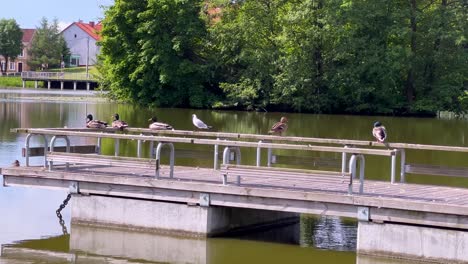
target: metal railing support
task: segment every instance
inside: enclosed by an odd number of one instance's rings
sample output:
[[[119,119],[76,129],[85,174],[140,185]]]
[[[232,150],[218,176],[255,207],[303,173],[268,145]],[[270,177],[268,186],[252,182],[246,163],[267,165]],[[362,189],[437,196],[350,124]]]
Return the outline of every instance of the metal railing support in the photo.
[[[70,151],[70,141],[68,137],[69,136],[57,135],[56,135],[51,138],[51,139],[49,148],[52,153],[54,151],[55,145],[56,140],[60,138],[65,139],[66,143],[66,152],[69,153]],[[51,171],[53,167],[53,162],[51,161],[49,161],[49,171]],[[66,163],[66,167],[68,170],[69,166],[69,164],[67,161]]]
[[[172,143],[168,142],[159,142],[156,149],[156,178],[159,178],[160,164],[160,162],[161,150],[164,145],[168,145],[170,148],[170,178],[173,178],[174,164],[175,155],[174,146]]]
[[[267,167],[271,167],[272,163],[272,150],[273,149],[269,148],[267,150]]]
[[[401,149],[399,150],[400,152],[401,165],[400,178],[400,182],[403,183],[407,180],[405,178],[406,170],[405,164],[406,162],[406,156],[405,149]]]
[[[101,137],[98,137],[97,141],[97,145],[95,149],[95,153],[97,154],[101,154],[102,146],[102,141]]]
[[[259,142],[258,140],[258,145],[256,155],[256,166],[259,167],[261,166],[261,148],[262,140],[260,140]]]
[[[344,152],[342,154],[342,173],[345,173],[347,170],[346,163],[347,165],[347,154],[348,153]],[[349,148],[349,146],[347,145],[345,145],[344,148]]]
[[[399,150],[395,149],[395,154],[391,156],[391,184],[394,184],[395,183],[396,173],[396,154],[398,151]]]
[[[141,158],[142,154],[142,140],[137,140],[137,157],[140,158]],[[144,135],[142,134],[140,133],[140,135]]]
[[[363,155],[361,154],[353,154],[350,159],[349,164],[349,169],[353,179],[356,178],[357,160],[359,157],[360,177],[360,182],[359,193],[362,194],[363,192],[364,185],[365,159]],[[352,192],[352,186],[350,186],[351,190],[351,194]]]
[[[40,136],[43,138],[44,142],[44,168],[48,167],[47,166],[47,161],[46,159],[47,155],[47,151],[48,145],[46,136],[41,134],[34,134],[28,133],[25,140],[25,150],[26,148],[25,155],[25,159],[26,167],[29,167],[29,162],[30,148],[29,150],[30,144],[30,140],[32,136]]]
[[[120,143],[120,139],[115,139],[115,144],[114,142],[115,147],[114,156],[118,157],[119,155]]]
[[[216,144],[214,146],[214,170],[217,170],[218,168],[218,162],[219,150],[219,146],[220,145]],[[218,141],[221,139],[217,138],[215,139]]]
[[[151,159],[154,158],[155,154],[154,156],[155,153],[154,152],[154,141],[150,141],[150,151],[149,155]]]
[[[229,156],[231,149],[234,149],[236,152],[235,156],[237,165],[240,165],[241,159],[241,155],[240,148],[236,146],[228,146],[224,148],[223,155],[223,164],[229,164]]]

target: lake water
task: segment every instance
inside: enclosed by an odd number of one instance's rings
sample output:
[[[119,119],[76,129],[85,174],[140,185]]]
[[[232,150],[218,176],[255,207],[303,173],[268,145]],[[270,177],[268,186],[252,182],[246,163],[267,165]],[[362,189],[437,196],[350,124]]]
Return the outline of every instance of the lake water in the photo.
[[[264,230],[251,234],[240,234],[230,237],[203,239],[188,239],[140,233],[75,226],[70,226],[70,212],[67,206],[62,212],[65,230],[60,224],[55,212],[68,194],[64,191],[0,186],[0,242],[3,246],[0,264],[27,263],[194,263],[308,263],[406,263],[401,261],[357,256],[355,252],[357,223],[352,220],[328,217],[302,216],[299,222],[272,230]],[[379,119],[387,128],[389,141],[441,145],[468,146],[468,121],[425,118],[296,114],[176,109],[152,109],[129,105],[97,101],[86,92],[81,92],[75,96],[59,93],[43,94],[47,91],[25,90],[0,90],[0,167],[10,166],[15,159],[25,164],[21,152],[26,134],[12,134],[9,129],[20,127],[84,127],[86,113],[92,113],[96,119],[110,121],[112,113],[119,113],[120,117],[135,127],[147,127],[149,119],[152,115],[180,130],[193,130],[191,115],[196,114],[216,131],[265,134],[274,123],[284,114],[290,120],[287,135],[293,136],[372,140],[372,124]],[[289,151],[276,151],[278,166],[285,163],[300,168],[323,169],[338,169],[341,165],[341,155],[330,153],[300,153]],[[459,166],[467,166],[467,154],[432,151],[407,151],[408,163],[423,163]],[[175,162],[180,165],[212,166],[212,149],[202,146],[190,147],[176,146],[184,154]],[[366,179],[390,180],[390,162],[388,158],[370,157],[366,162]],[[409,182],[413,182],[468,187],[468,181],[463,179],[416,175],[407,177]],[[137,146],[131,142],[122,142],[120,147],[121,155],[134,155]],[[255,164],[255,151],[242,152],[243,163]],[[114,152],[112,142],[103,141],[103,152],[110,154]],[[32,158],[32,164],[40,164],[41,158]]]

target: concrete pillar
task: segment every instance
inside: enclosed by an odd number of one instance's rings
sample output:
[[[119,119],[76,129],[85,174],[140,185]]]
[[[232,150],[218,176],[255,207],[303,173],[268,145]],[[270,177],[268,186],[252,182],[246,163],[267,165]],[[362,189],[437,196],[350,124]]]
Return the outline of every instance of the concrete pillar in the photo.
[[[77,82],[73,82],[73,89],[76,90],[77,88]]]
[[[64,88],[64,82],[62,81],[61,80],[60,85],[61,90],[65,89]]]
[[[299,215],[294,213],[280,212],[260,210],[209,206],[189,205],[182,203],[168,203],[164,202],[121,198],[89,195],[87,196],[77,194],[73,196],[72,200],[71,216],[73,224],[84,224],[94,226],[102,226],[129,229],[138,229],[147,232],[161,232],[193,237],[205,237],[225,232],[234,229],[248,228],[253,226],[257,227],[263,225],[272,226],[276,224],[284,224],[285,221],[291,221],[298,220]]]
[[[136,232],[131,230],[115,229],[106,229],[83,225],[72,224],[70,235],[70,249],[74,252],[85,252],[100,256],[120,256],[128,259],[141,260],[158,263],[209,263],[206,256],[210,252],[207,247],[210,245],[206,239],[171,236],[148,232]],[[79,256],[82,261],[86,256]]]
[[[22,83],[22,87],[25,88],[26,88],[26,83],[23,79]]]
[[[91,90],[90,89],[90,84],[88,81],[86,84],[87,91]]]
[[[380,224],[371,222],[359,222],[358,226],[357,249],[358,254],[409,259],[432,261],[443,263],[450,263],[454,262],[461,263],[468,262],[468,231],[447,229],[435,228],[424,226],[408,225],[384,223]]]
[[[52,88],[51,87],[51,82],[50,81],[46,82],[48,83],[48,89]]]
[[[38,86],[38,81],[36,79],[35,83],[35,87],[37,90]]]

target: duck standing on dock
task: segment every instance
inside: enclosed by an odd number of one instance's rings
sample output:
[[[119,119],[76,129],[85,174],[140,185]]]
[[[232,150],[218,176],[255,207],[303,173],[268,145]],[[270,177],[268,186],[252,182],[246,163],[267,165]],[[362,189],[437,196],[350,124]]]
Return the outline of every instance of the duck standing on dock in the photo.
[[[194,125],[195,126],[200,129],[211,129],[212,127],[205,124],[202,120],[198,119],[196,115],[194,113],[192,116],[192,121]]]
[[[372,131],[373,136],[377,139],[377,142],[382,143],[384,143],[387,137],[387,135],[385,127],[378,121],[374,123],[374,127]]]
[[[107,122],[102,121],[98,120],[94,120],[92,115],[90,114],[87,115],[86,127],[89,128],[106,128],[107,126]]]
[[[279,135],[281,136],[283,132],[286,132],[288,125],[287,126],[288,119],[285,117],[281,117],[280,121],[274,124],[269,132],[269,134]]]
[[[170,125],[165,123],[159,122],[158,121],[156,116],[151,117],[148,121],[152,122],[149,126],[150,129],[155,130],[174,130],[174,128]]]
[[[119,114],[115,113],[112,117],[113,118],[112,125],[113,128],[117,128],[121,130],[124,128],[128,127],[128,123],[124,121],[120,120]]]

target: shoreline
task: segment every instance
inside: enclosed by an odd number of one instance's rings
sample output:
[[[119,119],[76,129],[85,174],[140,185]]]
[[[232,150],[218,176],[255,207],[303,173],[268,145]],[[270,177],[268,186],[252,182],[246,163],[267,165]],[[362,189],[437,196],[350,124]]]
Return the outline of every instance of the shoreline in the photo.
[[[9,95],[3,98],[5,99],[16,100],[39,101],[62,101],[69,102],[73,101],[78,102],[88,101],[97,102],[109,102],[109,99],[104,96],[108,92],[98,91],[76,90],[62,90],[38,88],[26,88],[6,87],[2,87],[0,90],[0,95]]]

